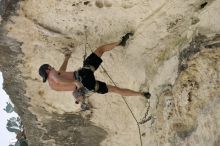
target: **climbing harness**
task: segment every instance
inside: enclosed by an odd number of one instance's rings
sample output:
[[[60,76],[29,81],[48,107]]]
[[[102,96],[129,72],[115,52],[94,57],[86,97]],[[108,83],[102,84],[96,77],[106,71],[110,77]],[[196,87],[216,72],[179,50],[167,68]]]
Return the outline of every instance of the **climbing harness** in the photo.
[[[72,93],[75,98],[76,101],[74,102],[77,104],[79,104],[79,101],[82,100],[81,107],[82,111],[89,110],[88,100],[86,99],[88,99],[88,95],[90,91],[86,88],[84,87],[79,87],[81,88],[77,89]]]

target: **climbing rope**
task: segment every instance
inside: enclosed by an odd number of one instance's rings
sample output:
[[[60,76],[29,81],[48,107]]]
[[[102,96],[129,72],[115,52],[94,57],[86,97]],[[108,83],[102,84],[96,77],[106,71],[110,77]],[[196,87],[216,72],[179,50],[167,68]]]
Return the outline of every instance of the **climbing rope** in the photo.
[[[84,52],[83,61],[85,61],[87,54],[86,48],[88,43],[87,38],[87,33],[86,32],[87,26],[84,26],[85,32],[85,37],[86,41],[85,42]]]
[[[136,123],[138,127],[139,135],[141,146],[143,145],[142,142],[141,132],[139,123],[131,109],[129,105],[125,99],[125,97],[123,96],[121,96],[123,100],[130,112],[132,116],[136,122]],[[105,73],[116,87],[117,87],[116,83],[115,83],[106,70],[102,65],[100,65],[102,69],[103,69]],[[84,57],[85,55],[84,60],[86,56],[86,46],[88,45],[89,47],[87,40],[87,26],[84,26],[85,32],[86,41],[85,46],[85,53]],[[89,48],[91,52],[93,52],[90,46]]]

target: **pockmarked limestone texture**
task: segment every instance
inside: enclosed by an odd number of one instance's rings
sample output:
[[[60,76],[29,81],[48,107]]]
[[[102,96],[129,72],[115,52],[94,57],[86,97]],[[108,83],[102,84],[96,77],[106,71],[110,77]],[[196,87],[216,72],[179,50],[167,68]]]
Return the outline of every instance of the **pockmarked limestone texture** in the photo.
[[[14,104],[15,108],[22,120],[28,141],[30,145],[53,146],[98,146],[159,146],[186,146],[190,145],[197,146],[219,146],[220,140],[220,111],[220,18],[220,0],[156,0],[95,0],[91,1],[85,0],[32,0],[18,1],[2,0],[0,11],[1,16],[0,41],[0,69],[3,73],[4,81],[4,88]],[[38,67],[46,62],[58,69],[62,63],[66,50],[73,52],[66,70],[72,71],[81,67],[86,48],[87,56],[98,47],[107,43],[119,41],[126,32],[135,33],[124,47],[120,46],[103,55],[103,68],[99,68],[95,74],[98,79],[113,85],[138,91],[149,91],[152,95],[149,101],[141,97],[136,96],[132,97],[122,97],[116,94],[110,93],[102,95],[94,93],[89,99],[94,108],[85,112],[80,112],[80,106],[76,105],[71,92],[60,92],[51,90],[47,83],[43,84],[38,72]],[[133,116],[124,101],[125,100],[133,112]],[[138,121],[133,118],[134,115]]]

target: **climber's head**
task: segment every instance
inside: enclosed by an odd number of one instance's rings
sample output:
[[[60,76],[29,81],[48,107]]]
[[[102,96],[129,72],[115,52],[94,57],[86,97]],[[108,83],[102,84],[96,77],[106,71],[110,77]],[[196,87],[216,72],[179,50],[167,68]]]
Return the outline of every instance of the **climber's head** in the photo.
[[[43,78],[43,82],[47,82],[46,81],[48,77],[48,73],[51,69],[52,67],[48,64],[44,64],[40,66],[39,71],[39,75]]]

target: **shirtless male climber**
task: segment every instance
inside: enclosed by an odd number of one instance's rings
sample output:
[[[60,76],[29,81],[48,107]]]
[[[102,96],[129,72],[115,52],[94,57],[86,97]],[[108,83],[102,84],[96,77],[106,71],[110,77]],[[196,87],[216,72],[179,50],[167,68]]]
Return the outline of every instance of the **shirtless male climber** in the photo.
[[[96,80],[94,75],[94,71],[99,67],[102,62],[101,56],[107,51],[111,50],[117,46],[125,46],[127,41],[132,33],[128,33],[124,36],[123,36],[121,41],[119,42],[112,43],[99,47],[92,53],[87,57],[83,63],[83,67],[77,71],[71,72],[67,72],[66,70],[68,61],[70,57],[70,54],[66,55],[63,63],[58,71],[48,64],[44,64],[40,66],[39,71],[39,75],[43,78],[43,82],[47,82],[45,81],[48,80],[49,85],[53,90],[60,91],[73,91],[73,95],[76,96],[78,90],[79,91],[80,90],[82,86],[88,90],[94,92],[101,94],[105,94],[109,92],[113,92],[119,94],[123,96],[142,96],[148,99],[150,98],[151,94],[148,92],[139,92],[128,89],[125,89],[110,85],[107,84],[101,81]],[[76,103],[83,102],[83,95],[78,94],[80,95],[76,99]]]

